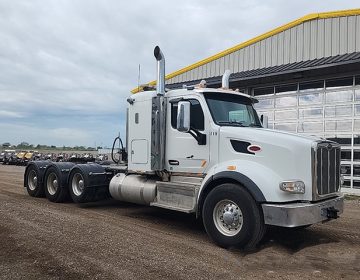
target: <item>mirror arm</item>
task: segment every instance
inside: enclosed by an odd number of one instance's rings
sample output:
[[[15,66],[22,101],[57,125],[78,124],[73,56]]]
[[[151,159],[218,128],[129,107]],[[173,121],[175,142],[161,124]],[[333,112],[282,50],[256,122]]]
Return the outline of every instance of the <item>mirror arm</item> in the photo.
[[[197,141],[199,146],[200,145],[206,145],[206,134],[204,134],[200,132],[196,129],[192,127],[190,127],[190,129],[189,134],[192,135]]]

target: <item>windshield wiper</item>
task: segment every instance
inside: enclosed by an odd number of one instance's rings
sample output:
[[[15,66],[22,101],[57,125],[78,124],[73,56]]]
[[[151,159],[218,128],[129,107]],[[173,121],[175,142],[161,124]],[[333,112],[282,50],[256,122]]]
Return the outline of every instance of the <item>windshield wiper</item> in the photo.
[[[243,122],[231,121],[219,121],[216,123],[221,124],[225,124],[237,126],[244,127],[244,126]]]
[[[250,126],[248,127],[262,127],[262,126],[258,124],[254,124],[252,123],[248,125]]]

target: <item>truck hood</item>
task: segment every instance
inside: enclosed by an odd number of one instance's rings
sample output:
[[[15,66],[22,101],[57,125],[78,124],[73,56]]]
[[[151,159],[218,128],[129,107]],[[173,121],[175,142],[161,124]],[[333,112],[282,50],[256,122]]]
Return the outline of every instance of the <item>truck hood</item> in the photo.
[[[234,127],[222,126],[219,131],[223,134],[236,136],[234,137],[245,140],[250,140],[247,142],[259,142],[276,143],[286,142],[286,145],[289,145],[290,143],[309,144],[313,143],[313,142],[322,140],[321,138],[314,136],[310,136],[304,135],[288,132],[276,130],[260,128],[248,127]]]
[[[233,162],[228,164],[236,165],[238,171],[255,180],[262,188],[268,190],[266,197],[275,201],[287,194],[279,190],[279,183],[288,180],[300,180],[304,182],[308,191],[305,196],[297,195],[291,195],[287,199],[306,199],[311,200],[311,188],[312,184],[311,163],[311,149],[315,142],[321,140],[320,138],[301,135],[268,129],[248,127],[224,127],[220,127],[219,146],[219,162]],[[244,147],[249,144],[258,146],[262,149],[256,152],[247,152],[246,148],[238,150],[233,146],[234,140],[243,142],[240,146]],[[278,196],[274,197],[275,193]]]

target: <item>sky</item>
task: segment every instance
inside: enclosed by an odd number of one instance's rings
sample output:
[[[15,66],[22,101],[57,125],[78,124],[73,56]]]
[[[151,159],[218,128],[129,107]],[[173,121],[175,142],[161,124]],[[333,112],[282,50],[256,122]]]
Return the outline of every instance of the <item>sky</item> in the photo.
[[[7,142],[17,144],[24,141],[35,145],[40,144],[63,146],[111,146],[113,139],[120,133],[124,138],[125,128],[126,97],[130,95],[130,90],[137,86],[139,64],[141,65],[140,84],[156,79],[156,62],[153,56],[153,50],[156,45],[160,46],[166,58],[166,73],[170,73],[310,13],[331,11],[345,9],[360,8],[360,2],[356,0],[299,0],[295,1],[283,0],[224,1],[202,0],[162,1],[76,0],[0,0],[0,144]]]

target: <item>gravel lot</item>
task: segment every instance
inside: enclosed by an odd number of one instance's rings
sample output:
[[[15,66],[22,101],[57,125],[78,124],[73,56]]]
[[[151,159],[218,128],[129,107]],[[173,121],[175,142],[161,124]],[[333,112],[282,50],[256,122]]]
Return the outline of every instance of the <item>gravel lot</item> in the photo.
[[[23,186],[23,167],[0,165],[0,279],[187,279],[253,279],[311,279],[315,278],[330,279],[359,279],[360,267],[360,200],[347,200],[345,212],[340,219],[327,223],[313,226],[306,230],[298,231],[271,228],[257,250],[252,252],[243,252],[236,250],[225,250],[214,245],[208,238],[202,225],[193,216],[165,210],[112,201],[107,201],[83,205],[77,205],[72,203],[56,204],[42,198],[33,198],[27,195]]]

